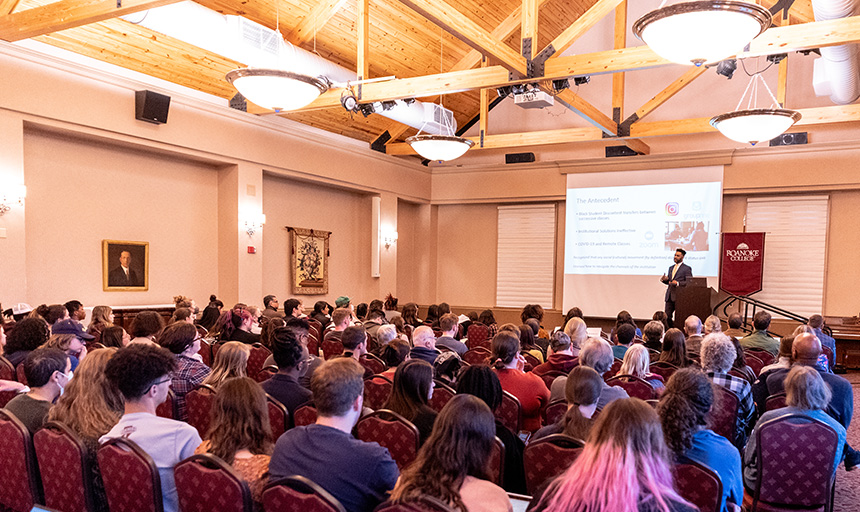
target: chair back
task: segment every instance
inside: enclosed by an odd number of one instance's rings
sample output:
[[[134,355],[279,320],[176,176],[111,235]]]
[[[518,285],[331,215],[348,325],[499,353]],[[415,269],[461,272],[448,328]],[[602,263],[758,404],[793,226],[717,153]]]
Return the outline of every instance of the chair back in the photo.
[[[750,353],[745,353],[744,357],[747,365],[752,369],[757,378],[760,374],[762,369],[766,366],[764,362],[758,357]]]
[[[618,374],[623,363],[623,360],[615,358],[609,370],[603,374],[604,381],[607,381]]]
[[[16,370],[14,366],[11,362],[4,357],[0,356],[0,380],[4,380],[17,381],[17,377]]]
[[[47,507],[68,512],[94,512],[95,506],[92,483],[91,463],[83,443],[77,435],[61,423],[49,422],[33,435],[34,448],[39,465],[44,494],[44,503]]]
[[[342,343],[338,340],[330,339],[324,339],[321,344],[321,347],[323,354],[324,359],[327,360],[337,355],[341,354],[344,350]]]
[[[273,377],[278,371],[278,367],[275,365],[269,365],[260,370],[257,375],[255,379],[257,382],[261,383],[266,381]]]
[[[524,465],[526,472],[526,486],[529,494],[534,494],[544,483],[558,475],[568,468],[573,461],[578,457],[584,446],[584,442],[580,440],[561,434],[554,434],[529,443],[524,449]]]
[[[262,494],[264,510],[268,511],[291,512],[347,512],[342,504],[328,492],[321,487],[305,477],[295,475],[270,482],[265,488]]]
[[[110,512],[163,512],[163,502],[160,477],[153,459],[134,442],[124,438],[115,438],[103,443],[96,454],[103,481]]]
[[[0,483],[0,509],[5,507],[14,511],[26,512],[30,510],[34,504],[43,502],[37,462],[30,434],[27,428],[12,413],[0,408]]]
[[[271,351],[261,344],[255,343],[251,347],[247,363],[247,375],[251,378],[257,380],[259,383],[258,375],[262,369],[267,358],[271,355]]]
[[[484,347],[474,347],[465,352],[462,359],[471,365],[484,365],[488,364],[488,359],[491,355],[491,351]]]
[[[546,425],[552,425],[558,423],[564,416],[568,408],[568,404],[565,399],[557,399],[548,404],[544,411],[544,419]]]
[[[738,417],[740,401],[737,395],[723,386],[715,385],[714,387],[715,400],[711,412],[709,426],[713,431],[729,440],[733,445],[736,444],[736,428]]]
[[[482,347],[488,349],[490,348],[489,331],[489,327],[479,322],[473,322],[469,327],[467,331],[467,345],[470,350],[477,347]]]
[[[370,370],[374,374],[379,374],[383,373],[387,369],[386,365],[380,358],[375,355],[370,353],[366,353],[360,357],[359,362],[362,366]]]
[[[518,399],[514,395],[504,390],[501,403],[494,413],[496,418],[506,427],[514,433],[518,433],[521,427],[522,421],[522,408]]]
[[[0,408],[5,408],[6,404],[14,398],[19,392],[17,391],[0,391]]]
[[[651,363],[649,367],[649,373],[660,375],[664,380],[664,382],[668,382],[668,380],[679,368],[671,363],[656,361]]]
[[[750,383],[751,385],[755,381],[751,382],[749,376],[745,373],[737,369],[733,368],[733,369],[729,370],[728,374],[737,377],[746,381]]]
[[[433,395],[428,402],[428,406],[438,413],[441,412],[442,408],[451,400],[456,393],[456,391],[441,381],[439,380],[434,380],[434,388]]]
[[[786,398],[786,394],[787,393],[783,392],[772,395],[767,398],[765,407],[766,411],[768,411],[783,408],[787,406]]]
[[[835,364],[835,356],[832,349],[828,346],[822,346],[822,353],[825,354],[828,359],[828,369],[832,370]]]
[[[708,467],[688,459],[673,466],[673,474],[677,490],[681,497],[697,506],[701,512],[721,512],[723,485],[719,475]]]
[[[489,458],[487,461],[487,472],[492,482],[500,486],[503,486],[504,473],[505,451],[505,446],[503,442],[499,437],[495,437],[491,453]]]
[[[267,406],[270,425],[272,437],[272,441],[276,441],[290,426],[290,418],[287,408],[279,401],[267,393],[266,394]]]
[[[198,352],[202,358],[202,362],[207,365],[205,366],[211,367],[213,361],[212,346],[210,342],[205,339],[201,339],[200,348]],[[201,326],[197,326],[198,330],[205,329]]]
[[[386,377],[379,375],[374,375],[364,380],[364,405],[374,410],[382,409],[391,393],[393,386],[392,381]]]
[[[202,439],[208,439],[208,435],[211,419],[210,415],[214,402],[215,394],[215,390],[207,385],[202,385],[186,394],[187,422],[197,429],[198,433]]]
[[[172,419],[176,419],[175,404],[175,394],[172,389],[169,390],[165,401],[160,404],[156,407],[156,415],[160,417]]]
[[[768,351],[760,349],[744,348],[745,356],[749,354],[754,356],[761,360],[765,366],[772,364],[776,362],[776,358]]]
[[[835,476],[834,460],[839,440],[835,430],[823,422],[801,414],[789,414],[763,423],[757,430],[757,456],[758,472],[754,496],[753,511],[760,502],[788,507],[802,507],[811,508],[824,506],[826,510],[830,510]]]
[[[656,391],[652,385],[641,378],[630,375],[618,375],[607,380],[606,384],[610,386],[622,387],[628,394],[631,397],[639,398],[645,400],[656,399],[657,395]]]
[[[311,331],[308,335],[307,343],[307,347],[310,355],[319,357],[320,339],[319,335]]]
[[[555,379],[560,376],[565,376],[568,374],[559,370],[552,370],[545,373],[538,375],[544,382],[547,388],[547,389],[551,389],[552,384]]]
[[[309,401],[296,408],[293,414],[293,423],[295,427],[310,425],[315,423],[317,418],[317,411],[314,405],[313,401]]]
[[[323,331],[323,327],[321,323],[311,317],[307,317],[310,329],[309,330],[309,334],[313,334],[319,340],[321,336]]]
[[[540,360],[536,357],[530,353],[526,351],[521,351],[521,356],[525,359],[526,367],[525,371],[530,371],[541,364]]]
[[[248,485],[235,471],[231,466],[216,456],[209,454],[199,454],[186,458],[174,467],[174,475],[180,511],[185,512],[253,512],[253,503]]]
[[[17,380],[18,382],[23,384],[28,385],[23,363],[22,363],[17,366],[16,371]]]
[[[375,442],[387,449],[401,471],[414,461],[420,447],[420,437],[417,427],[402,416],[390,410],[382,409],[361,418],[355,426],[358,439],[367,442]]]

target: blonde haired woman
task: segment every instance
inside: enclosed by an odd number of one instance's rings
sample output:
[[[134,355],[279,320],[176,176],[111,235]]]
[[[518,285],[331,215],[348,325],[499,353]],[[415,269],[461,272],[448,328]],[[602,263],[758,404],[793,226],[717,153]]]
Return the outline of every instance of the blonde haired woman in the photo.
[[[92,312],[91,321],[86,332],[95,337],[92,341],[92,343],[101,343],[101,334],[105,328],[113,326],[113,319],[112,308],[108,306],[100,305],[94,307]]]
[[[564,332],[570,337],[571,343],[571,354],[578,357],[580,351],[588,336],[586,323],[580,318],[574,317],[569,320],[564,329]]]
[[[620,368],[619,375],[631,375],[642,379],[646,381],[656,389],[664,388],[664,383],[662,377],[649,372],[650,358],[648,350],[644,345],[638,344],[632,344],[625,353],[623,362]]]
[[[216,356],[213,364],[211,373],[202,383],[211,386],[216,389],[225,381],[230,378],[247,376],[247,364],[250,352],[250,346],[240,342],[232,341],[221,345]]]

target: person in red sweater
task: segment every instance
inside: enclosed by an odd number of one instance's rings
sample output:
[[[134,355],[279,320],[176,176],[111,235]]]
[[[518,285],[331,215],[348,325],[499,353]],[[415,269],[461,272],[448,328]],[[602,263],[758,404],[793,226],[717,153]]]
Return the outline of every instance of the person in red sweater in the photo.
[[[491,361],[500,381],[502,388],[516,397],[520,402],[522,409],[522,428],[527,431],[533,432],[539,429],[541,420],[540,411],[548,402],[550,393],[543,381],[539,376],[523,372],[525,361],[520,352],[520,339],[510,331],[502,330],[493,337],[491,346],[492,350]]]
[[[573,354],[571,348],[571,339],[567,334],[561,331],[556,331],[552,336],[550,343],[550,352],[546,362],[534,368],[531,373],[541,376],[553,371],[558,371],[567,374],[578,365],[578,357]]]

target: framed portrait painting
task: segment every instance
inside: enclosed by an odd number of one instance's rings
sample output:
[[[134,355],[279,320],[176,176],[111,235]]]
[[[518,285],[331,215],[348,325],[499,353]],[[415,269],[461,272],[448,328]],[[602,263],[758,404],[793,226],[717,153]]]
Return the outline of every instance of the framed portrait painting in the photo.
[[[290,262],[292,282],[292,293],[302,295],[320,295],[328,293],[328,264],[330,232],[309,229],[288,227],[291,239],[291,251]]]
[[[148,290],[149,275],[148,271],[149,259],[149,242],[108,240],[102,240],[103,276],[103,291],[144,291]]]

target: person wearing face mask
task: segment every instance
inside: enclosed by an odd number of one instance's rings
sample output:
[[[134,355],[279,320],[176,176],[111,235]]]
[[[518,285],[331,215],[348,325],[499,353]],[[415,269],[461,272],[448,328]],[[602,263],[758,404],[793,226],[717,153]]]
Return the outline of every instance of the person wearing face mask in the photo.
[[[62,394],[65,387],[72,378],[71,363],[69,357],[63,351],[56,348],[39,348],[28,355],[24,362],[24,372],[30,387],[30,391],[16,396],[6,406],[6,410],[11,413],[23,423],[32,434],[42,426],[55,400]]]

